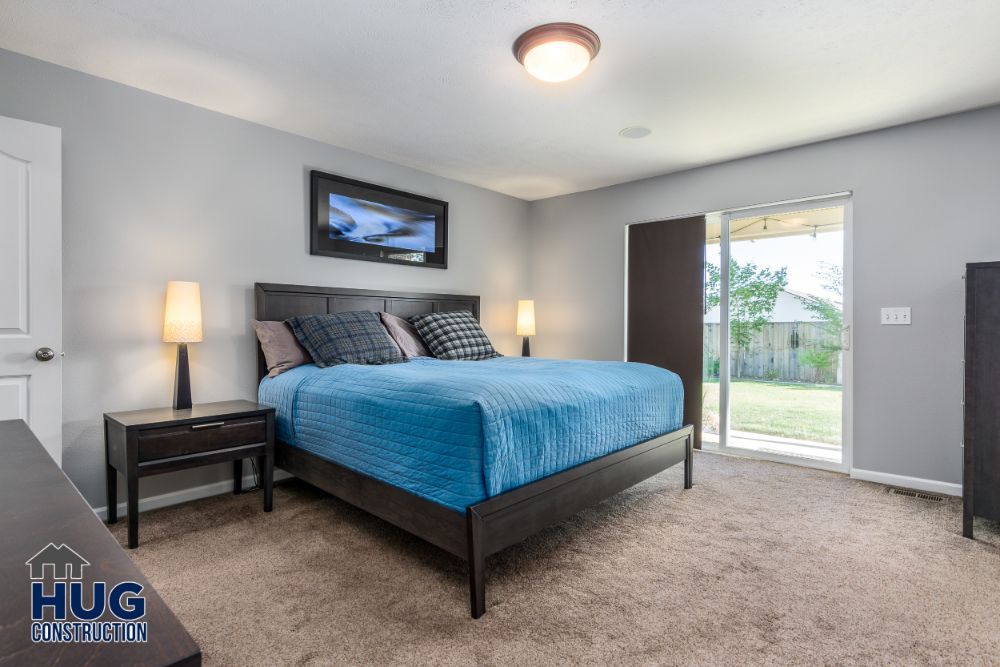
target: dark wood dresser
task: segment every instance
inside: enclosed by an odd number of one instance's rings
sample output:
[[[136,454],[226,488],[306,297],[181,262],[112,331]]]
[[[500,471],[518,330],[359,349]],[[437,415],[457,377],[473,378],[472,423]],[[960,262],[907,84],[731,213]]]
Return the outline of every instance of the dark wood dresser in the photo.
[[[201,652],[199,647],[22,420],[0,421],[0,600],[0,665],[201,665]],[[79,580],[87,587],[103,581],[109,590],[125,581],[141,585],[148,633],[146,642],[138,643],[64,641],[60,643],[37,643],[32,641],[31,598],[32,577],[41,579],[46,591],[51,591],[57,580]],[[60,572],[50,561],[45,562],[44,552],[57,547],[64,558],[80,558],[77,564]],[[109,611],[97,620],[115,621]]]
[[[963,535],[973,538],[973,519],[975,515],[1000,522],[1000,262],[967,264],[966,273],[965,372],[964,397],[964,453],[963,496],[964,502]]]

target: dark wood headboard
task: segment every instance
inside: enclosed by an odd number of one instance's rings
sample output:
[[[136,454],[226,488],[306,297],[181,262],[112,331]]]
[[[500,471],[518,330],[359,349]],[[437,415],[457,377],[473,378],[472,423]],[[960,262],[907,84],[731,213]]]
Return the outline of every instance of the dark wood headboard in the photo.
[[[480,297],[472,295],[398,292],[344,288],[265,283],[255,283],[255,318],[260,321],[283,320],[299,315],[333,313],[358,310],[383,311],[405,318],[422,313],[470,310],[478,320],[480,316]],[[258,342],[257,348],[258,381],[268,373]]]

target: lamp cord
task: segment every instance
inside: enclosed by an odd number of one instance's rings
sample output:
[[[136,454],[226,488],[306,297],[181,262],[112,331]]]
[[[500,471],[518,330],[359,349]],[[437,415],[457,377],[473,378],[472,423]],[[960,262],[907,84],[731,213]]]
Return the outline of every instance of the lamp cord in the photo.
[[[254,480],[254,485],[245,491],[251,491],[258,490],[261,488],[257,466],[255,457],[251,457],[250,460],[251,467]]]

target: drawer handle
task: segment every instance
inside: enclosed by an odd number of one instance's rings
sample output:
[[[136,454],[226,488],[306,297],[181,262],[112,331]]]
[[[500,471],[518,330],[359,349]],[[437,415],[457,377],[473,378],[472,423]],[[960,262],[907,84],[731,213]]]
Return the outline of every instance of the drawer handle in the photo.
[[[226,424],[223,420],[218,422],[214,422],[198,424],[191,425],[191,430],[199,430],[222,427]]]

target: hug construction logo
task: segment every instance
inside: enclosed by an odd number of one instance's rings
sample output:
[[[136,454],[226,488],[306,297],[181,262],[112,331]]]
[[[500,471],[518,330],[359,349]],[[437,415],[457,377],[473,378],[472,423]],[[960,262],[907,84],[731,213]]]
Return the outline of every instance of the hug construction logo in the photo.
[[[64,544],[58,546],[51,542],[26,562],[31,580],[31,640],[37,643],[130,643],[147,642],[147,623],[141,620],[145,615],[145,599],[141,594],[144,586],[136,582],[126,581],[118,583],[109,589],[106,581],[95,581],[85,584],[84,570],[91,564],[73,549]],[[101,620],[109,615],[114,620]]]

